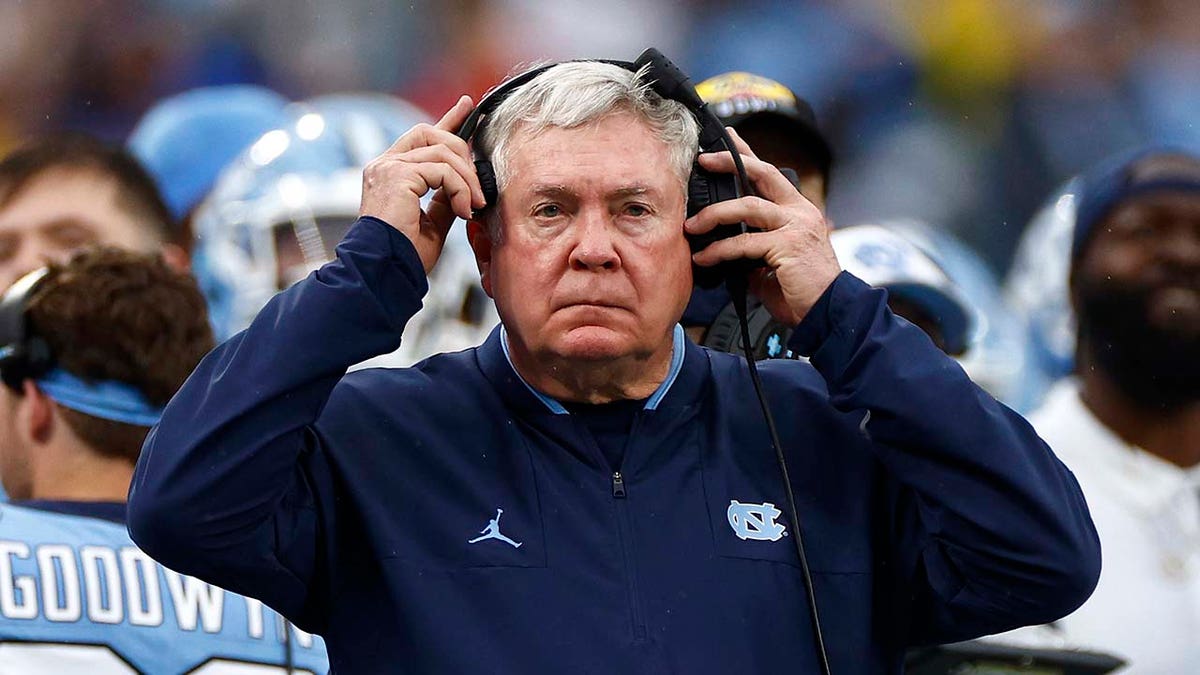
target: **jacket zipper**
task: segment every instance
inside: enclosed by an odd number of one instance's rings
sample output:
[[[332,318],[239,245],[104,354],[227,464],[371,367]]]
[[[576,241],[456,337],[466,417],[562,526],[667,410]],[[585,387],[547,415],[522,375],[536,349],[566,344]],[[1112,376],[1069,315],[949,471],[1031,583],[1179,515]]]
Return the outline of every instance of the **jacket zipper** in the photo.
[[[632,535],[627,506],[627,492],[622,474],[618,471],[612,474],[612,485],[614,501],[617,513],[618,531],[621,550],[626,570],[628,600],[630,607],[633,639],[635,643],[646,641],[646,628],[640,605],[640,600],[634,556],[631,550]]]
[[[636,644],[647,640],[647,631],[641,606],[635,560],[632,548],[633,537],[628,504],[628,492],[624,477],[617,469],[612,475],[612,493],[617,514],[618,532],[622,554],[625,562],[628,598],[630,607],[633,639]],[[638,429],[641,418],[640,414],[634,418],[625,447],[625,455],[627,456]]]

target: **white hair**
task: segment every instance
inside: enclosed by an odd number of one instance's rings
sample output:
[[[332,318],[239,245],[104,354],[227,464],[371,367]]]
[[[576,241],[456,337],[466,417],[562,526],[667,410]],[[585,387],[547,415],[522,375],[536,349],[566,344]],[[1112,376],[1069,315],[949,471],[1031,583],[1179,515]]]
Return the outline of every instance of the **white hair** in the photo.
[[[535,134],[553,127],[572,129],[592,123],[614,113],[631,112],[643,121],[659,140],[669,147],[669,160],[684,190],[698,151],[699,125],[691,112],[681,103],[663,98],[654,92],[646,78],[647,66],[636,72],[614,65],[596,61],[578,61],[555,65],[511,93],[488,116],[476,141],[477,152],[492,162],[499,190],[505,185],[509,155],[508,142],[518,129]]]

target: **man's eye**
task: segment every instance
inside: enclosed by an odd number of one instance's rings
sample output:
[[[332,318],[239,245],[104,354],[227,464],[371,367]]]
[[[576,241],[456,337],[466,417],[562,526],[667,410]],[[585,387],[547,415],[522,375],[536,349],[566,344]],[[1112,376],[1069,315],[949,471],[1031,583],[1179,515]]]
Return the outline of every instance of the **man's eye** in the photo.
[[[98,240],[96,233],[87,228],[71,224],[67,224],[52,228],[47,233],[47,237],[57,246],[67,250],[71,250],[91,244]]]
[[[648,207],[642,204],[629,204],[624,209],[626,215],[634,217],[642,217],[650,215],[651,211]]]
[[[555,218],[563,214],[561,207],[555,204],[544,204],[535,209],[534,214],[536,217],[547,218]]]

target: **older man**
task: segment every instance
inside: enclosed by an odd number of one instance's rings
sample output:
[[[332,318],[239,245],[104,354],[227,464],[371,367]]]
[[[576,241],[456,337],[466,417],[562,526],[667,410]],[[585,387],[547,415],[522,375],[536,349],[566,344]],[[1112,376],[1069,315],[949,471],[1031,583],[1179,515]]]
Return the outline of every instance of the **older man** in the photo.
[[[816,672],[820,658],[794,538],[804,532],[828,658],[837,673],[897,672],[905,645],[965,637],[1061,616],[1086,599],[1099,572],[1097,539],[1075,481],[1024,421],[975,387],[919,330],[892,317],[882,293],[839,271],[821,215],[777,170],[739,146],[759,196],[720,202],[685,220],[685,184],[697,149],[697,122],[683,105],[662,99],[635,74],[615,65],[587,62],[556,65],[513,92],[489,115],[475,145],[499,178],[499,202],[486,205],[467,144],[454,134],[473,106],[465,96],[435,125],[418,125],[366,170],[361,218],[339,247],[337,259],[273,300],[249,328],[211,353],[170,405],[144,451],[130,497],[134,539],[168,565],[261,598],[328,642],[334,670],[350,672],[659,673]],[[691,267],[747,257],[762,259],[760,296],[780,320],[800,325],[791,346],[813,362],[782,361],[761,366],[803,522],[784,515],[788,498],[744,361],[689,344],[676,324],[692,287]],[[503,323],[480,348],[434,357],[410,369],[344,372],[353,363],[396,348],[456,215],[470,219],[474,208],[488,214],[468,227],[486,290],[495,298]],[[692,257],[686,235],[742,219],[762,231],[719,241]],[[712,152],[698,159],[710,171],[732,171],[732,155]],[[419,200],[431,187],[439,189],[427,212]]]

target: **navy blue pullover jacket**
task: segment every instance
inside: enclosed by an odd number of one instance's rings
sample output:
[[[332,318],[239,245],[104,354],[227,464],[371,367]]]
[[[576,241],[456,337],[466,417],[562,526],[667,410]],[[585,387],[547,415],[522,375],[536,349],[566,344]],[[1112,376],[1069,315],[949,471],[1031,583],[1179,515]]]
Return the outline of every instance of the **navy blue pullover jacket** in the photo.
[[[404,323],[418,310],[426,284],[420,261],[407,238],[378,220],[363,218],[338,248],[338,259],[271,301],[250,327],[209,354],[169,405],[145,444],[129,497],[129,524],[136,542],[165,565],[268,603],[306,630],[325,636],[335,673],[815,673],[819,668],[779,470],[743,360],[677,340],[672,374],[637,417],[620,467],[611,467],[584,427],[518,378],[495,332],[480,348],[436,356],[410,369],[345,372],[350,365],[397,348]],[[812,355],[812,365],[794,361],[763,362],[762,375],[788,460],[833,673],[897,673],[908,645],[961,639],[1061,617],[1086,600],[1099,574],[1099,544],[1076,480],[1021,418],[978,388],[916,328],[892,316],[879,292],[843,272],[799,328],[791,346]]]

